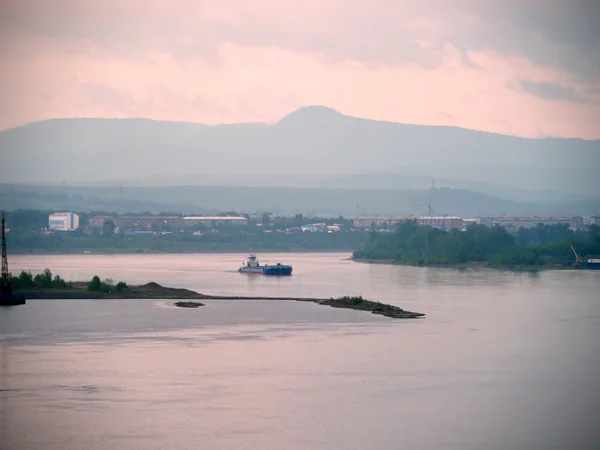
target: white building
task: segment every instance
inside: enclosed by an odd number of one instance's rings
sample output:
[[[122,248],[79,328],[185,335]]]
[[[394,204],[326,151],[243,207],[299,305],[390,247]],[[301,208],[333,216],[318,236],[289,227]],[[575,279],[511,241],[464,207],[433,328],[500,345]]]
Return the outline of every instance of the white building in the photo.
[[[79,216],[71,212],[57,212],[59,213],[54,213],[49,216],[49,230],[66,231],[71,231],[75,230],[79,228]]]

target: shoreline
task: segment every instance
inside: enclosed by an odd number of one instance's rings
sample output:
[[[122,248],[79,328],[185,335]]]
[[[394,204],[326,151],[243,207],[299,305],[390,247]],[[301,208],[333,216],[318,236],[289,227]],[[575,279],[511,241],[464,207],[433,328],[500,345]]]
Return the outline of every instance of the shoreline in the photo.
[[[313,303],[336,308],[352,309],[364,311],[392,318],[418,318],[425,317],[424,313],[406,311],[396,306],[371,301],[358,297],[321,298],[301,297],[232,296],[203,294],[188,289],[165,287],[153,282],[142,285],[130,286],[121,292],[111,291],[107,292],[89,291],[85,282],[72,282],[73,287],[69,289],[41,289],[43,288],[17,290],[16,294],[25,296],[27,300],[94,300],[109,299],[118,300],[149,299],[172,300],[189,300],[181,302],[176,302],[175,306],[187,308],[196,306],[190,300],[215,300],[219,301],[238,300],[296,301]],[[205,306],[198,302],[197,306]]]
[[[378,264],[402,266],[420,268],[435,268],[458,269],[486,269],[512,271],[522,271],[529,272],[534,271],[557,270],[582,270],[581,268],[569,266],[555,265],[506,265],[500,266],[492,265],[486,262],[471,262],[459,264],[419,264],[403,262],[398,262],[393,260],[385,259],[380,260],[376,259],[349,258],[350,261],[366,264]]]
[[[73,251],[29,251],[11,250],[11,254],[15,256],[42,256],[46,255],[50,256],[63,256],[82,255],[98,256],[121,255],[170,255],[192,255],[196,254],[201,255],[207,255],[214,254],[218,255],[225,254],[246,254],[250,253],[273,254],[281,254],[285,253],[292,254],[319,253],[351,253],[357,249],[352,248],[347,249],[293,249],[247,250],[232,251],[228,249],[220,251],[218,250],[196,251],[163,251],[155,250],[133,251],[129,249],[107,249],[100,251],[78,249]],[[89,253],[84,252],[89,251]]]

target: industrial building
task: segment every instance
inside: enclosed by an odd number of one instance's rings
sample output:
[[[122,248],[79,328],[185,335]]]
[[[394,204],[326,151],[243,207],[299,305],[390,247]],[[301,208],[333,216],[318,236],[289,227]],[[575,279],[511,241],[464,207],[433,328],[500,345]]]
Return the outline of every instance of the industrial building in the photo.
[[[354,227],[359,228],[368,228],[374,224],[380,226],[384,224],[390,225],[394,225],[400,223],[406,219],[406,217],[396,216],[359,216],[354,219]]]
[[[176,216],[122,216],[120,217],[114,218],[114,222],[117,227],[124,229],[151,229],[153,225],[167,225],[173,227],[182,227],[186,225],[182,217]]]
[[[88,225],[89,227],[98,228],[102,228],[107,221],[113,221],[114,223],[114,218],[110,216],[94,216],[88,219]]]
[[[184,224],[187,227],[197,225],[205,225],[209,226],[223,224],[243,225],[247,223],[247,218],[240,216],[188,216],[183,218]]]
[[[419,224],[433,227],[442,228],[447,230],[454,229],[458,229],[462,230],[464,226],[463,220],[461,217],[451,216],[436,216],[432,217],[428,216],[421,216],[416,219]],[[408,219],[414,219],[401,216],[360,216],[354,219],[354,226],[357,228],[367,228],[373,225],[381,226],[385,224],[388,226],[394,226]]]
[[[507,228],[530,228],[535,227],[539,224],[548,225],[567,225],[572,229],[579,229],[583,227],[583,217],[577,216],[570,217],[566,216],[497,216],[493,217],[480,217],[480,223],[489,226],[498,225]]]
[[[175,228],[186,228],[200,225],[209,226],[223,224],[246,224],[248,220],[244,217],[230,216],[189,216],[185,217],[177,216],[121,216],[114,219],[115,225],[123,229],[127,229],[148,230],[155,226],[161,227],[166,225]],[[101,217],[95,217],[89,220],[98,226],[106,220],[111,218]]]
[[[463,220],[461,217],[451,216],[438,216],[432,217],[428,216],[418,217],[417,221],[420,225],[424,225],[442,229],[446,230],[457,229],[462,230],[464,226]]]
[[[79,217],[77,214],[70,212],[58,212],[50,215],[49,218],[49,230],[60,231],[73,231],[79,229]]]

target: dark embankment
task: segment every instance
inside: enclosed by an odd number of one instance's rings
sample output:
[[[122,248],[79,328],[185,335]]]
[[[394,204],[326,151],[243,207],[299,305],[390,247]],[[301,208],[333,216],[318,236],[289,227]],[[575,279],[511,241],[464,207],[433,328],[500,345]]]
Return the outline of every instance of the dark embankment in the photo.
[[[339,308],[353,309],[367,311],[392,318],[413,318],[422,317],[426,314],[407,311],[395,306],[369,301],[360,296],[356,297],[345,296],[333,299],[290,297],[266,297],[207,295],[186,289],[165,287],[153,282],[142,285],[129,285],[121,281],[113,285],[111,280],[101,281],[99,277],[95,275],[90,282],[67,282],[57,275],[53,277],[50,270],[46,269],[43,273],[35,276],[27,272],[23,272],[17,277],[11,277],[11,287],[19,297],[30,299],[163,299],[183,300],[175,303],[175,306],[186,308],[195,308],[206,305],[192,301],[200,299],[213,300],[248,300],[297,301],[312,302],[317,304]]]
[[[165,287],[153,282],[137,286],[132,286],[119,290],[96,291],[90,290],[87,283],[81,282],[73,282],[69,288],[61,289],[54,288],[50,289],[36,288],[17,290],[18,294],[30,299],[200,299],[206,297],[191,290]]]
[[[197,308],[201,306],[205,306],[203,303],[190,301],[181,301],[173,303],[175,306],[185,308]]]
[[[396,306],[370,301],[365,299],[361,296],[356,297],[346,296],[326,299],[312,298],[282,297],[252,297],[214,296],[206,295],[202,298],[214,300],[279,300],[312,302],[320,305],[329,306],[337,308],[352,309],[370,312],[392,318],[404,319],[425,317],[424,313],[413,312],[404,310]]]
[[[378,302],[369,301],[362,298],[361,296],[357,297],[351,297],[345,296],[335,299],[331,298],[331,299],[317,302],[322,305],[327,305],[336,308],[343,308],[354,309],[364,311],[370,311],[371,313],[393,318],[415,318],[424,317],[426,314],[406,311],[396,306],[389,305]]]

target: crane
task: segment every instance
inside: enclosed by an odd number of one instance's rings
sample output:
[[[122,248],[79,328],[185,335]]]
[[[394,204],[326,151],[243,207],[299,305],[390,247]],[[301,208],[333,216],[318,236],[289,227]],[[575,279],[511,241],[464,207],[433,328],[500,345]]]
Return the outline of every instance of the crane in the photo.
[[[583,260],[579,254],[578,254],[574,248],[572,243],[571,242],[570,246],[575,256],[576,260],[576,264],[579,265],[583,264]]]

